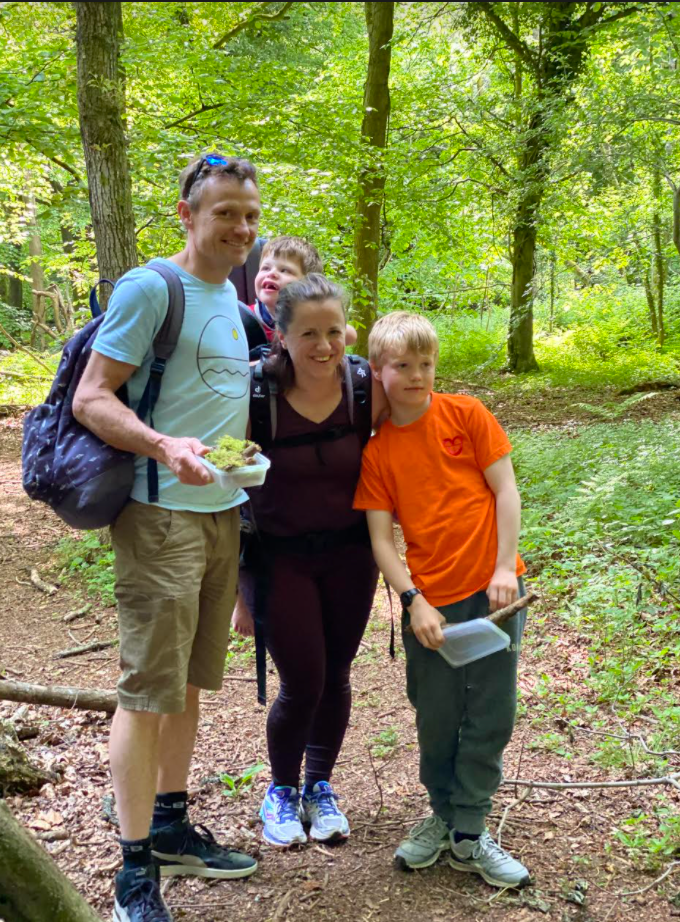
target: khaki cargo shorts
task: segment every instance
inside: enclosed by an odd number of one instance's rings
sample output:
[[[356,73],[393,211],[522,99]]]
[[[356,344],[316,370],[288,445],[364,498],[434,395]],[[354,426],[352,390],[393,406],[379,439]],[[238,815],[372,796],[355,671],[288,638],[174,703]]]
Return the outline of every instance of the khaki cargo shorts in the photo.
[[[112,542],[115,553],[116,593],[119,615],[121,677],[117,686],[119,705],[123,709],[171,714],[184,712],[187,683],[202,689],[217,690],[221,688],[237,582],[239,557],[239,507],[215,513],[205,513],[171,510],[131,500],[111,528]]]

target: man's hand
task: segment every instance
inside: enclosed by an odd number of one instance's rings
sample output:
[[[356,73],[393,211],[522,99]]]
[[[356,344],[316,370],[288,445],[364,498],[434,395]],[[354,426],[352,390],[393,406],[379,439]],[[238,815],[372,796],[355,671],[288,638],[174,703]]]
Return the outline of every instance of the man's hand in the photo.
[[[254,635],[254,623],[253,618],[241,595],[238,595],[236,602],[231,623],[234,630],[243,637],[250,637]]]
[[[429,604],[422,595],[417,595],[409,609],[411,627],[418,641],[429,650],[437,650],[444,642],[444,637],[440,626],[445,623],[445,619],[438,610]]]
[[[181,483],[188,485],[202,486],[212,483],[213,479],[208,469],[198,460],[212,450],[199,440],[191,437],[175,438],[168,437],[163,439],[160,448],[159,460],[168,467]]]
[[[514,570],[505,568],[497,568],[486,591],[489,599],[490,611],[494,612],[511,604],[518,598],[518,586],[516,574]]]

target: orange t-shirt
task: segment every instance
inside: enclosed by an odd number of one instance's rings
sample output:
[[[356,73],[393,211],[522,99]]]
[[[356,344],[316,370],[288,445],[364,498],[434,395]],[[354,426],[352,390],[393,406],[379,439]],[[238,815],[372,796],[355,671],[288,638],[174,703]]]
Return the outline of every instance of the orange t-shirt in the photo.
[[[484,479],[483,470],[511,451],[510,443],[498,420],[474,397],[433,393],[431,404],[426,413],[414,423],[401,427],[386,421],[364,449],[361,475],[354,502],[355,509],[396,511],[407,546],[407,562],[413,581],[433,606],[450,604],[487,588],[494,573],[497,553],[496,497]],[[527,570],[518,554],[517,576]]]

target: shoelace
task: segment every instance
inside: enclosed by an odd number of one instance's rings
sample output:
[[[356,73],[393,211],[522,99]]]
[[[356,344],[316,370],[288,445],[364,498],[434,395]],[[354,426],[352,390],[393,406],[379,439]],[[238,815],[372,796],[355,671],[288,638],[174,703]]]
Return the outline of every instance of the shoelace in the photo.
[[[475,859],[485,850],[490,858],[497,860],[505,860],[508,856],[504,851],[495,841],[487,831],[479,839],[473,852]]]
[[[310,794],[308,799],[318,805],[320,811],[323,816],[335,816],[339,814],[339,810],[336,803],[336,795],[330,790]]]
[[[222,852],[227,852],[230,850],[219,845],[211,831],[201,824],[188,824],[186,834],[179,853],[184,855],[192,844],[196,844],[202,846],[206,851],[211,852],[218,850]]]
[[[164,904],[157,884],[150,880],[145,880],[132,889],[125,905],[130,908],[134,907],[138,908],[145,922],[168,922],[170,917]]]
[[[423,837],[429,837],[434,834],[435,830],[439,825],[439,819],[434,815],[427,818],[420,824],[413,828],[410,833],[411,837],[415,837],[416,832],[418,838]]]
[[[298,815],[299,795],[292,795],[286,791],[278,791],[274,793],[278,799],[277,810],[277,820],[279,823],[284,822],[294,821],[298,820]]]

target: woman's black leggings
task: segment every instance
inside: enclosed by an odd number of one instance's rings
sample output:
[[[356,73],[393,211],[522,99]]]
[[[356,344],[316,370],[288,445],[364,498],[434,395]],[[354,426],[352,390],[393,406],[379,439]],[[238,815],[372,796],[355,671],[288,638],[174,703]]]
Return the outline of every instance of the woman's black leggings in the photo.
[[[268,748],[274,784],[298,787],[302,760],[305,755],[305,782],[311,785],[321,780],[329,781],[344,738],[351,710],[350,669],[369,618],[377,581],[377,570],[370,548],[364,545],[353,544],[313,554],[287,554],[277,551],[270,559],[269,591],[264,620],[266,645],[280,675],[280,691],[269,712],[267,723]]]

